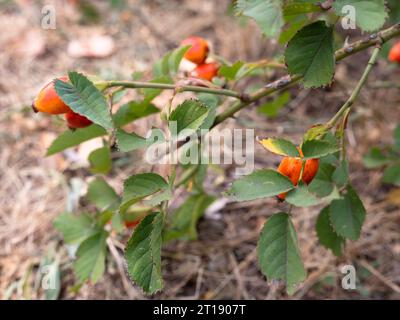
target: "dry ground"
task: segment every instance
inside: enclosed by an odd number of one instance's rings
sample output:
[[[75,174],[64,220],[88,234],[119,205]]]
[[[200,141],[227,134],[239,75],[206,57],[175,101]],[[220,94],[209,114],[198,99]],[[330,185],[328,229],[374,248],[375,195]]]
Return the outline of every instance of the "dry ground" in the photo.
[[[81,24],[82,16],[71,1],[54,1],[57,9],[57,30],[40,29],[40,1],[18,0],[0,4],[0,159],[0,298],[26,299],[44,298],[35,281],[39,263],[44,255],[52,253],[60,259],[63,272],[61,299],[113,299],[144,298],[141,291],[127,281],[121,262],[120,243],[115,239],[115,249],[108,265],[106,277],[95,285],[85,285],[78,294],[70,291],[73,280],[69,260],[59,234],[52,227],[52,220],[63,210],[76,208],[78,195],[83,193],[89,174],[81,160],[85,155],[85,150],[72,151],[49,158],[44,158],[46,148],[54,137],[63,130],[62,122],[43,115],[34,115],[29,108],[32,98],[43,83],[72,69],[109,77],[128,79],[132,71],[145,71],[151,69],[151,63],[189,34],[203,35],[212,42],[214,52],[231,60],[243,59],[248,61],[273,56],[277,46],[265,41],[252,23],[245,24],[226,14],[229,1],[177,1],[129,1],[125,9],[109,9],[108,1],[96,1],[101,17],[102,24]],[[400,207],[386,201],[386,195],[391,188],[380,183],[382,173],[378,170],[366,170],[361,163],[361,157],[371,145],[390,143],[392,130],[400,120],[400,97],[398,89],[363,90],[352,116],[349,127],[349,150],[353,183],[364,201],[368,214],[360,240],[348,245],[344,256],[338,259],[317,243],[314,227],[319,208],[296,209],[293,214],[302,253],[309,275],[293,298],[302,299],[364,299],[400,299]],[[272,199],[243,203],[221,203],[221,208],[199,222],[199,241],[174,243],[167,246],[163,254],[165,290],[155,298],[236,299],[288,299],[279,283],[266,283],[258,268],[255,251],[259,228],[268,216],[285,207]],[[306,128],[329,118],[342,103],[357,80],[368,55],[364,51],[340,64],[334,87],[314,91],[291,89],[293,99],[275,120],[257,114],[255,107],[239,114],[237,121],[229,120],[228,126],[253,126],[260,136],[281,134],[298,142]],[[117,44],[117,51],[107,59],[73,59],[66,54],[67,41],[90,33],[104,33],[112,36]],[[355,264],[359,279],[357,290],[347,291],[340,287],[340,265]],[[220,191],[232,180],[233,170],[227,167],[225,176],[215,170],[208,179],[209,189]],[[400,71],[382,60],[372,74],[371,79],[391,80],[399,76]],[[121,179],[132,173],[132,166],[121,165],[114,170],[108,179],[120,190]],[[256,167],[276,166],[278,159],[257,148]]]

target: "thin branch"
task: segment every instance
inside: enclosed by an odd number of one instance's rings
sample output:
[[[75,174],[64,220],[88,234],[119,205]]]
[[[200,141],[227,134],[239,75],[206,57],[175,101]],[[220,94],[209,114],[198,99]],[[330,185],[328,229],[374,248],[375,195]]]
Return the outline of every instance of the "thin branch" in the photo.
[[[214,127],[233,115],[253,102],[258,100],[263,97],[267,96],[279,90],[286,89],[301,79],[302,79],[302,76],[297,75],[292,77],[288,76],[285,76],[250,95],[246,101],[236,102],[229,108],[217,116],[213,126]],[[400,22],[376,34],[373,34],[366,38],[355,42],[340,49],[335,52],[335,58],[337,62],[347,57],[380,43],[384,43],[393,38],[400,35]]]
[[[136,89],[143,88],[157,89],[166,90],[174,90],[178,92],[191,91],[191,92],[206,93],[228,96],[233,97],[237,99],[243,99],[241,93],[232,90],[216,88],[212,88],[201,86],[197,86],[191,85],[181,86],[174,84],[157,83],[151,82],[127,81],[100,81],[95,84],[106,88],[117,87],[132,88]]]
[[[381,49],[381,45],[377,45],[377,47],[375,47],[370,59],[365,69],[363,74],[348,100],[344,104],[339,110],[332,118],[332,119],[328,121],[326,125],[327,129],[332,128],[347,110],[350,109],[353,104],[357,98],[369,75],[372,69],[376,62],[379,53]]]

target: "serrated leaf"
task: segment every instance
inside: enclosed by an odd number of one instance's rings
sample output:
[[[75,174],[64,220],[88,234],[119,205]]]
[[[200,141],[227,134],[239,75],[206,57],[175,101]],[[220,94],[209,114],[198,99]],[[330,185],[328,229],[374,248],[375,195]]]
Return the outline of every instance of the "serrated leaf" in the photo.
[[[233,182],[232,186],[227,193],[237,201],[244,201],[267,197],[271,197],[290,190],[294,187],[291,181],[285,176],[271,169],[264,169],[256,171]]]
[[[295,290],[295,286],[306,278],[306,271],[303,264],[298,246],[298,242],[296,232],[288,214],[281,212],[270,217],[264,225],[259,238],[257,247],[259,263],[261,268],[262,273],[266,276],[268,280],[283,280],[286,284],[286,289],[289,294],[293,294]]]
[[[173,134],[175,133],[179,136],[183,130],[188,129],[194,131],[198,130],[202,125],[207,117],[210,109],[198,100],[186,100],[181,104],[177,106],[175,110],[174,109],[169,118],[170,125],[170,129]],[[172,126],[176,126],[176,132],[172,127]]]
[[[92,125],[85,128],[78,129],[73,131],[72,130],[68,130],[58,136],[52,143],[48,149],[46,155],[47,156],[53,155],[66,149],[80,144],[81,143],[104,135],[107,133],[105,129],[100,126],[96,125]]]
[[[400,186],[400,164],[398,164],[389,167],[385,169],[382,180],[383,182],[392,184],[398,186]]]
[[[131,101],[121,106],[113,116],[113,119],[116,127],[121,127],[140,118],[159,112],[159,109],[149,102],[143,101],[144,102]]]
[[[361,228],[363,223],[365,219],[366,212],[364,207],[362,203],[354,189],[349,185],[347,188],[347,192],[341,199],[333,200],[330,206],[330,217],[333,227],[337,234],[345,238],[352,240],[357,240],[360,236]]]
[[[264,104],[262,105],[258,108],[258,112],[262,113],[269,117],[275,117],[278,113],[278,111],[282,108],[289,102],[290,98],[290,93],[286,91],[277,97],[272,101]]]
[[[338,146],[325,141],[319,140],[307,140],[302,144],[301,149],[303,153],[304,157],[304,159],[315,158],[320,158],[336,152],[340,149],[339,148]]]
[[[309,191],[307,185],[302,182],[299,182],[298,186],[292,190],[288,192],[285,199],[288,203],[298,207],[305,207],[312,206],[318,204],[321,200]]]
[[[99,173],[106,174],[110,171],[112,167],[111,156],[111,152],[109,147],[108,146],[104,146],[104,147],[96,149],[90,153],[88,159],[90,163],[91,167],[90,170],[94,173]]]
[[[238,14],[242,14],[255,20],[261,29],[264,34],[269,37],[274,37],[278,36],[284,23],[282,12],[282,4],[280,0],[237,0],[236,5],[236,11]]]
[[[75,215],[70,213],[62,213],[55,219],[53,223],[55,228],[62,233],[63,237],[65,243],[70,244],[78,244],[90,236],[98,232],[99,231],[94,222],[93,218],[86,214]]]
[[[90,279],[91,283],[96,283],[100,279],[103,274],[105,269],[106,249],[106,241],[108,233],[104,230],[91,236],[81,243],[76,253],[77,259],[74,264],[74,271],[79,283],[83,283],[85,281]]]
[[[118,207],[120,202],[120,198],[113,188],[101,177],[96,177],[89,185],[87,195],[88,200],[96,206],[100,211],[107,210],[116,210]]]
[[[319,87],[331,83],[334,74],[335,60],[333,34],[333,27],[327,27],[324,21],[317,21],[302,28],[289,42],[285,52],[285,59],[290,75],[302,75],[305,88]]]
[[[120,208],[120,211],[125,211],[129,206],[138,201],[144,198],[159,192],[162,194],[166,191],[169,191],[169,185],[162,177],[157,174],[153,173],[145,173],[141,174],[133,175],[124,181],[124,187],[123,196]]]
[[[204,213],[206,209],[215,199],[215,198],[206,194],[202,193],[200,194],[192,195],[188,197],[184,203],[173,213],[165,235],[165,241],[167,241],[180,238],[186,240],[197,240],[197,232],[196,227],[198,221]]]
[[[138,135],[133,132],[132,133],[128,133],[121,129],[117,129],[116,134],[117,142],[119,150],[123,152],[128,152],[146,147],[150,144],[150,140],[147,139]]]
[[[287,140],[279,138],[265,138],[267,139],[262,139],[258,140],[264,148],[273,153],[284,156],[295,157],[300,157],[300,155],[296,146],[291,142]]]
[[[55,89],[60,98],[75,112],[84,116],[91,120],[93,122],[107,129],[113,128],[113,124],[109,108],[105,99],[101,92],[95,87],[93,83],[82,74],[75,72],[69,72],[68,75],[71,83],[67,83],[60,80],[55,80]]]
[[[164,223],[162,213],[152,213],[145,217],[136,228],[126,246],[125,255],[127,262],[128,273],[132,280],[138,285],[147,293],[153,294],[162,288],[161,259],[162,231]]]
[[[388,17],[388,14],[385,9],[385,0],[336,0],[332,6],[334,10],[337,15],[352,19],[351,12],[355,14],[354,21],[358,27],[360,27],[364,31],[374,31],[379,29],[383,26],[385,22]],[[349,6],[353,8],[352,12],[349,10]]]
[[[341,187],[342,186],[346,185],[349,179],[349,164],[347,160],[343,160],[335,170],[332,176],[332,180],[336,185]]]
[[[333,165],[326,163],[319,163],[319,166],[317,174],[309,185],[308,187],[310,192],[321,198],[329,195],[333,192],[334,185],[332,181],[332,175],[335,169]]]
[[[334,230],[331,224],[330,217],[330,207],[328,206],[322,209],[317,219],[316,224],[316,232],[319,240],[322,245],[327,248],[331,250],[337,256],[341,256],[344,244],[345,244],[345,239],[338,235]]]

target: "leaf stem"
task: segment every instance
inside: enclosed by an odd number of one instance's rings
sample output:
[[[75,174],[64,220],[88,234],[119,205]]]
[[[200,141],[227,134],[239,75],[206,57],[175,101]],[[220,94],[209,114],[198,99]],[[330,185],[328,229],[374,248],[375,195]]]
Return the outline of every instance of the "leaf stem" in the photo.
[[[187,91],[201,93],[207,93],[226,96],[233,97],[237,99],[242,99],[242,96],[239,92],[231,90],[218,88],[211,88],[200,86],[189,85],[185,86],[179,86],[175,84],[158,83],[150,82],[126,81],[101,81],[94,84],[105,87],[105,89],[113,87],[120,87],[137,89],[144,88],[154,89],[169,90],[175,90],[178,92],[182,92]]]
[[[363,74],[348,100],[344,104],[339,110],[326,124],[326,129],[331,129],[349,108],[352,106],[359,95],[361,90],[365,83],[371,71],[377,60],[381,47],[379,44],[374,49],[369,61],[365,69]]]

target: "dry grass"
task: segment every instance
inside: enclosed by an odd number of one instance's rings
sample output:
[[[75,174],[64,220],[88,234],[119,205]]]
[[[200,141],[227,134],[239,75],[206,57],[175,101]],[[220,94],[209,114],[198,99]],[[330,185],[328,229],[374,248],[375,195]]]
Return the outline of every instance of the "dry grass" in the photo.
[[[76,194],[83,193],[89,175],[83,164],[70,160],[80,152],[44,158],[46,146],[62,129],[59,122],[26,110],[37,90],[44,82],[72,68],[106,76],[128,78],[132,71],[149,70],[152,62],[190,33],[205,35],[213,45],[213,51],[231,60],[253,60],[273,56],[275,48],[266,42],[252,23],[241,28],[233,18],[226,15],[227,1],[129,1],[130,9],[109,12],[107,2],[99,2],[103,25],[83,26],[79,24],[80,14],[66,1],[57,1],[57,31],[44,31],[39,28],[40,7],[21,0],[0,14],[0,41],[0,75],[0,297],[17,299],[44,298],[35,281],[41,257],[54,251],[61,263],[63,274],[61,299],[136,299],[145,297],[126,277],[121,252],[124,239],[113,237],[108,243],[111,252],[105,277],[97,285],[86,285],[76,294],[69,290],[73,283],[70,260],[57,232],[52,227],[52,219],[68,207],[77,208]],[[366,206],[368,213],[360,240],[348,245],[344,256],[339,259],[317,244],[314,223],[320,208],[296,209],[293,214],[302,253],[309,275],[293,298],[298,299],[326,299],[347,298],[400,299],[400,208],[387,201],[386,196],[390,188],[380,183],[381,171],[368,171],[361,166],[361,157],[371,145],[390,143],[392,130],[400,120],[399,95],[396,89],[377,90],[364,90],[356,106],[348,129],[352,179]],[[166,290],[154,297],[158,298],[231,299],[287,299],[280,283],[266,283],[258,268],[255,251],[259,229],[268,216],[286,207],[272,199],[259,201],[222,204],[222,209],[207,216],[199,223],[199,240],[194,242],[177,242],[166,246],[163,255],[163,268]],[[357,79],[367,55],[363,53],[340,65],[336,76],[337,82],[332,88],[310,91],[291,90],[294,98],[277,119],[267,120],[254,111],[241,113],[237,121],[228,121],[227,126],[242,124],[255,127],[258,135],[264,136],[281,134],[298,142],[307,126],[327,120],[344,100]],[[117,42],[118,51],[111,57],[103,60],[73,59],[66,54],[68,39],[93,31],[110,33]],[[358,290],[344,291],[340,285],[341,278],[340,265],[355,264],[359,277]],[[46,49],[42,55],[31,57],[23,39],[29,30],[34,30],[45,43]],[[225,177],[214,171],[207,180],[208,189],[221,190],[233,177],[233,168],[227,168]],[[277,159],[257,147],[256,167],[276,166]],[[400,74],[382,61],[371,78],[388,79]],[[110,175],[110,183],[120,189],[122,178],[132,173],[132,167],[119,167]],[[71,184],[78,186],[81,180],[83,188],[71,192]]]

